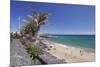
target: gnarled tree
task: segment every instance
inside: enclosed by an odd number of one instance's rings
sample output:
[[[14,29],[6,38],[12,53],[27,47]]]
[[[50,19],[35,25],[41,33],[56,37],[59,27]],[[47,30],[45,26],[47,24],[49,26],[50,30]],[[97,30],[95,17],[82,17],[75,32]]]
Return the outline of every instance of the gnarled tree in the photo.
[[[31,20],[28,21],[27,25],[21,29],[21,33],[24,34],[28,34],[32,37],[34,37],[37,42],[37,40],[39,35],[38,34],[39,31],[41,26],[46,24],[48,19],[48,15],[50,14],[46,13],[38,13],[35,11],[34,11],[31,17]],[[28,18],[30,19],[30,17]]]

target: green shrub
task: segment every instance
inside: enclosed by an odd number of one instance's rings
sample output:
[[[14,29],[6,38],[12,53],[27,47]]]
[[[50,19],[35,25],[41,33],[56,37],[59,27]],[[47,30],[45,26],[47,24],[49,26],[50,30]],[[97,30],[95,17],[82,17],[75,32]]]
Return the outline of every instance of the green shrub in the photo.
[[[38,49],[32,44],[28,44],[27,48],[26,49],[29,54],[31,54],[31,56],[34,60],[38,55]]]

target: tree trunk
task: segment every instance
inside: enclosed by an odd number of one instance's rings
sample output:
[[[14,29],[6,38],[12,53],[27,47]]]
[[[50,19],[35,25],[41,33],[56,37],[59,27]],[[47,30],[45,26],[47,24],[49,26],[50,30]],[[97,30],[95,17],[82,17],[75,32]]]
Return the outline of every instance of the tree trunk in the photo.
[[[34,36],[35,40],[34,44],[37,45],[38,43],[38,33],[36,32]]]
[[[40,28],[40,26],[38,26],[36,31],[35,34],[35,45],[39,43],[39,39],[38,41],[39,38],[39,36],[38,32]]]

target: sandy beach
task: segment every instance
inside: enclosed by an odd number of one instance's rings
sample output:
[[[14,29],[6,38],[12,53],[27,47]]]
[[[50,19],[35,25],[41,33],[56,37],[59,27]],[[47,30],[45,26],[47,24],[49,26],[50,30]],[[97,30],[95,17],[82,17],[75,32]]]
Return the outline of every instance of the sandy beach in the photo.
[[[65,61],[65,63],[70,63],[74,62],[72,63],[81,62],[90,62],[88,61],[92,62],[95,61],[95,52],[94,52],[85,51],[84,49],[73,47],[68,46],[61,44],[52,42],[50,43],[49,41],[45,40],[43,42],[44,44],[48,44],[46,49],[45,50],[47,51],[54,56],[55,56],[60,59],[64,59]]]

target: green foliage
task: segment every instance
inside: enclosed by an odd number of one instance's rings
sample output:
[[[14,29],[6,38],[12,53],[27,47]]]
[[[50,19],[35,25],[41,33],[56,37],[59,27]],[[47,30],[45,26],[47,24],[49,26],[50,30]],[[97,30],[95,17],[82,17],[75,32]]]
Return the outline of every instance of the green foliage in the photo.
[[[34,60],[38,55],[38,49],[32,44],[28,44],[28,47],[27,45],[26,49],[29,54],[31,54],[31,56]]]
[[[44,22],[48,17],[49,14],[47,13],[42,13],[44,14],[40,14],[40,16],[38,18],[38,24],[39,22],[41,26],[42,25],[46,23]]]
[[[41,25],[44,25],[47,21],[46,20],[48,19],[48,15],[50,14],[46,13],[39,13],[35,12],[33,16],[32,20],[31,20],[26,24],[27,25],[23,27],[20,32],[24,35],[27,34],[31,34],[29,35],[35,36],[38,32],[40,29]]]

